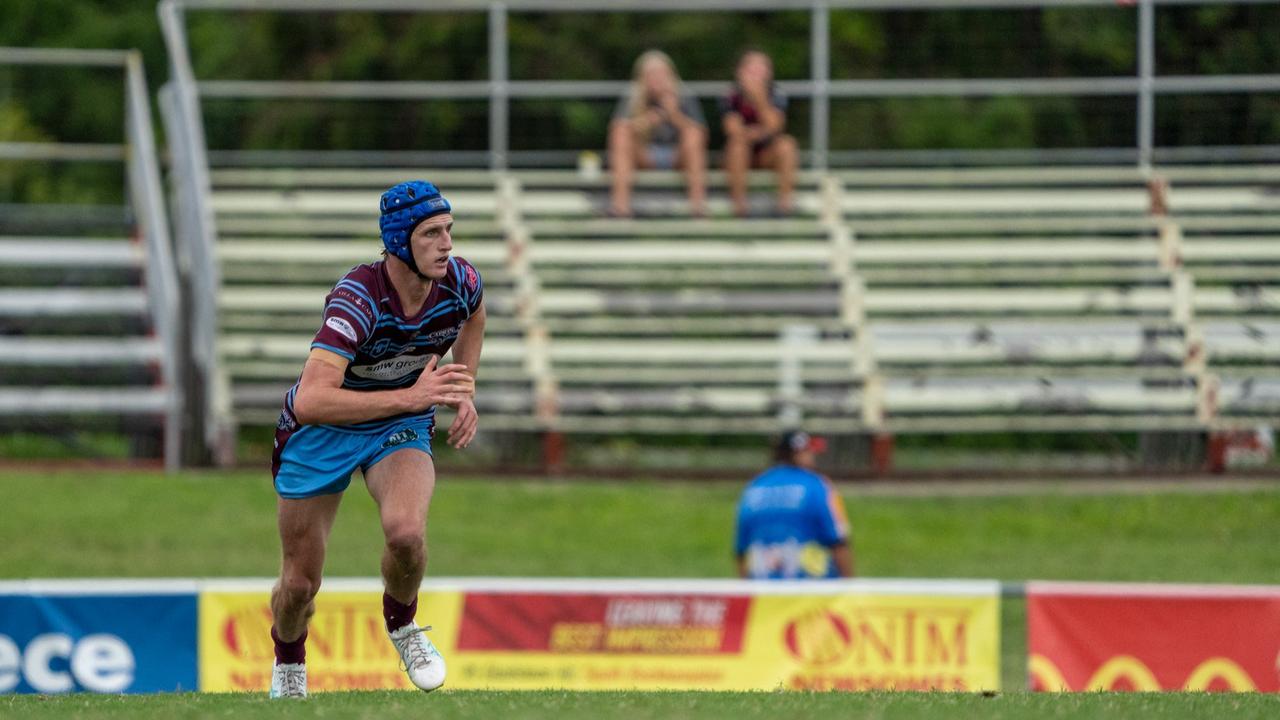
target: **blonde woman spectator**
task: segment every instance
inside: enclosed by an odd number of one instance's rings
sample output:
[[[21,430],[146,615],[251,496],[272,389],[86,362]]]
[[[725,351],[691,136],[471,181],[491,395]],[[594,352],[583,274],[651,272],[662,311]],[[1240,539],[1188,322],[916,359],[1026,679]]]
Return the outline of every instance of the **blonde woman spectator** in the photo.
[[[706,122],[696,99],[686,91],[670,57],[658,50],[648,50],[635,61],[630,89],[620,100],[611,121],[608,142],[608,156],[612,179],[609,214],[618,217],[628,217],[632,214],[631,189],[635,169],[681,169],[685,174],[690,211],[696,216],[704,216],[706,201],[706,157],[707,135]]]

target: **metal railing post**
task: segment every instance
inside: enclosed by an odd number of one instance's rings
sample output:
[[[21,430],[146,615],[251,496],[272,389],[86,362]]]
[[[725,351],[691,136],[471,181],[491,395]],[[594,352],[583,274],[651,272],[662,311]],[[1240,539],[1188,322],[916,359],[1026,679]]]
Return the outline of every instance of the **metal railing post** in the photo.
[[[490,5],[488,19],[489,35],[490,113],[490,167],[495,170],[505,169],[508,164],[509,131],[508,84],[509,79],[507,9],[504,3],[495,2]]]
[[[1138,93],[1137,132],[1138,165],[1145,170],[1150,168],[1152,159],[1154,142],[1154,69],[1155,61],[1154,38],[1154,0],[1139,0],[1138,35],[1137,39],[1139,88]]]
[[[126,162],[131,201],[148,256],[146,283],[155,324],[163,352],[161,363],[162,380],[167,397],[164,436],[164,458],[166,470],[173,473],[180,467],[182,420],[185,404],[178,369],[180,365],[180,349],[177,339],[181,306],[163,189],[159,170],[150,105],[140,53],[133,51],[127,55],[125,63],[126,100],[125,127],[128,146]]]
[[[811,104],[811,133],[810,152],[812,168],[820,171],[827,169],[830,125],[829,119],[830,107],[829,99],[830,91],[830,57],[829,6],[824,2],[814,2],[811,18],[811,74],[813,86],[813,92]]]
[[[211,198],[211,184],[199,98],[186,39],[184,19],[180,4],[174,0],[164,0],[156,7],[170,60],[171,81],[164,101],[166,122],[174,171],[171,176],[180,199],[178,238],[189,274],[191,309],[190,349],[196,376],[199,404],[194,409],[195,417],[203,426],[203,447],[219,464],[229,464],[234,458],[235,435],[227,384],[224,380],[216,349],[218,291],[221,285],[216,249],[216,230]]]

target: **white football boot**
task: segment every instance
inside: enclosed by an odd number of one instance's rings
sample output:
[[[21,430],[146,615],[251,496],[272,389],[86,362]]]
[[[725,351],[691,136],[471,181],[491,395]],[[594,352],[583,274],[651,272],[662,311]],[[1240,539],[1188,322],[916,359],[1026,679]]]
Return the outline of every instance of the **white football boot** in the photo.
[[[412,622],[388,635],[400,655],[404,668],[413,684],[422,690],[429,692],[443,686],[446,674],[445,661],[425,633],[432,628],[420,628],[416,623]]]
[[[270,698],[307,698],[307,678],[306,665],[301,663],[292,664],[273,664]]]

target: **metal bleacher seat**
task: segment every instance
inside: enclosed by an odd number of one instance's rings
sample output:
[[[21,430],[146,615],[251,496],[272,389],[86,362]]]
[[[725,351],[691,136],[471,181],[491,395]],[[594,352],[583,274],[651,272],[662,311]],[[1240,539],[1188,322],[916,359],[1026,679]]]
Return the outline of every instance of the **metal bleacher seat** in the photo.
[[[1280,257],[1271,240],[1280,235],[1269,175],[1217,176],[1208,171],[1172,169],[1171,214],[1153,213],[1147,175],[1131,168],[1024,168],[968,170],[865,170],[803,175],[793,217],[730,217],[720,174],[711,174],[710,218],[688,218],[678,174],[640,173],[634,219],[605,219],[606,181],[567,171],[433,172],[457,208],[456,246],[484,273],[489,319],[479,400],[489,428],[580,433],[768,433],[794,421],[827,433],[1142,430],[1178,431],[1211,428],[1218,417],[1249,422],[1275,416],[1280,402],[1280,324],[1274,300]],[[343,270],[377,256],[377,193],[414,170],[224,169],[213,171],[221,279],[219,347],[240,422],[273,422],[284,389],[296,379],[324,294]]]
[[[1160,219],[1150,215],[1146,179],[1133,169],[1028,168],[840,172],[842,215],[853,237],[853,261],[861,284],[857,314],[865,318],[885,427],[892,432],[1178,428],[1197,424],[1198,384],[1187,366],[1187,319],[1178,301],[1191,287],[1175,266]]]
[[[810,427],[850,431],[861,422],[860,379],[854,347],[856,329],[845,312],[847,269],[836,260],[832,230],[818,218],[819,178],[807,175],[798,186],[796,217],[732,219],[723,192],[723,177],[712,173],[709,218],[687,218],[680,177],[672,173],[643,173],[638,177],[635,220],[602,219],[605,184],[569,173],[516,173],[521,228],[521,267],[537,284],[531,321],[547,333],[545,366],[552,381],[541,402],[549,427],[572,432],[653,432],[766,433],[776,431],[784,414],[801,408]]]
[[[1213,408],[1217,425],[1228,427],[1273,423],[1280,414],[1280,176],[1280,168],[1270,166],[1204,168],[1169,168],[1165,173],[1170,182],[1169,211],[1178,228],[1179,262],[1195,281],[1193,302],[1196,332],[1202,339],[1207,370],[1214,382]]]
[[[347,269],[379,258],[378,201],[381,191],[397,182],[425,174],[417,169],[352,170],[348,169],[223,169],[212,172],[213,202],[219,234],[217,249],[223,283],[219,298],[219,354],[230,383],[233,410],[238,422],[252,424],[274,423],[285,391],[297,379],[319,320],[325,295]],[[531,375],[524,369],[523,332],[517,319],[513,278],[507,270],[506,234],[498,208],[492,173],[455,171],[430,175],[446,189],[455,209],[455,252],[475,264],[485,279],[486,340],[481,371],[486,390],[477,401],[489,427],[528,425],[532,409]]]

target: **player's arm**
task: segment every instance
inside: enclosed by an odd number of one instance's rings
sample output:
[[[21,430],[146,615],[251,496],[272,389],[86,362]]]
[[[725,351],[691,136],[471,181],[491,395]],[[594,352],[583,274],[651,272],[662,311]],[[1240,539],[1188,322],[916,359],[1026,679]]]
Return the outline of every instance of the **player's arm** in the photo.
[[[832,484],[824,479],[822,484],[823,492],[818,495],[817,511],[819,522],[819,531],[824,543],[830,550],[839,577],[848,578],[854,577],[855,569],[852,532],[843,499]]]
[[[453,360],[464,367],[471,377],[473,390],[482,348],[486,313],[483,302],[466,321],[461,329],[452,349]],[[450,445],[456,448],[465,448],[475,436],[478,428],[478,416],[472,396],[461,402],[449,405],[457,410],[457,415],[448,432]]]
[[[293,405],[294,414],[299,423],[345,425],[370,421],[405,413],[422,412],[433,405],[457,403],[468,399],[474,394],[474,387],[464,365],[451,364],[437,367],[438,358],[433,357],[414,385],[403,389],[375,391],[355,391],[342,388],[344,374],[349,361],[337,353],[320,348],[313,348],[305,365]]]
[[[474,378],[477,374],[483,340],[483,336],[486,319],[486,311],[483,302],[464,323],[452,348],[452,357],[454,362],[465,366],[468,373]]]

